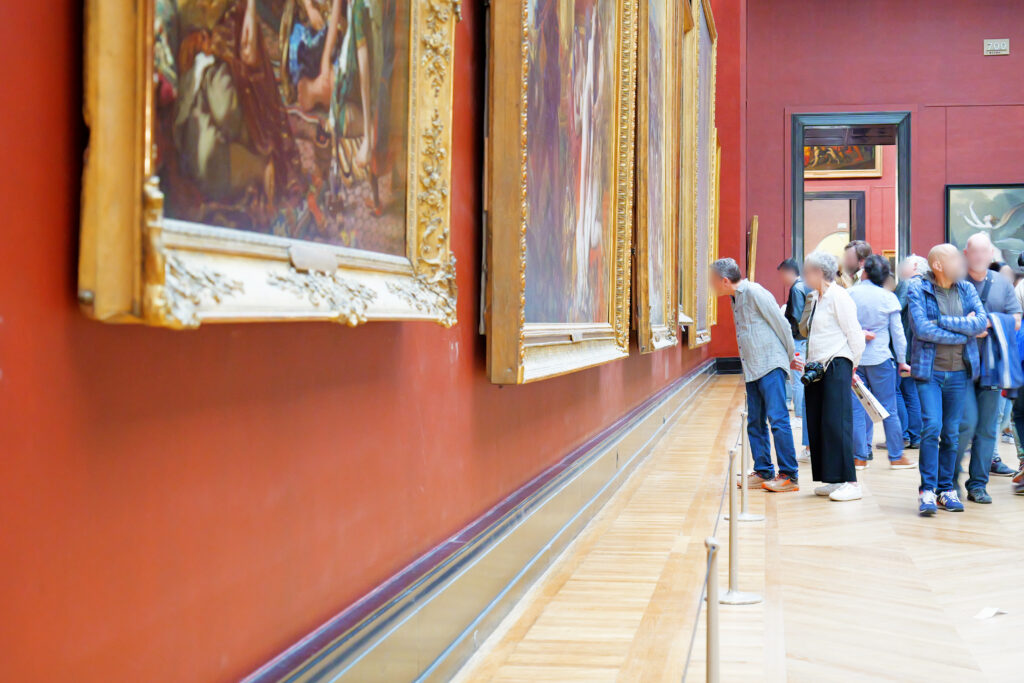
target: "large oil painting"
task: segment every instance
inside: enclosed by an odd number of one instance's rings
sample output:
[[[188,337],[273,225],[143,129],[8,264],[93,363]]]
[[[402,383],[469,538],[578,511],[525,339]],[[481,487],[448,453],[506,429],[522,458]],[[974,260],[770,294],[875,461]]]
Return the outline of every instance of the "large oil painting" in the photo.
[[[155,57],[157,174],[165,197],[166,217],[392,254],[405,253],[405,157],[408,102],[408,3],[391,0],[156,0]]]
[[[882,177],[882,150],[880,146],[866,145],[847,145],[845,146],[804,146],[804,160],[805,178]]]
[[[529,45],[527,80],[527,191],[528,197],[526,322],[606,322],[610,314],[607,304],[609,261],[608,234],[615,217],[615,157],[617,0],[530,0]]]
[[[632,233],[637,11],[636,0],[511,0],[491,5],[488,152],[488,249],[484,322],[489,339],[489,370],[492,381],[504,383],[530,382],[628,355],[630,250]]]
[[[638,123],[636,239],[636,299],[638,342],[642,353],[674,345],[677,341],[676,322],[678,313],[676,280],[675,199],[675,175],[670,168],[676,160],[674,143],[678,135],[670,118],[677,93],[672,80],[675,74],[670,69],[677,48],[673,28],[673,0],[641,0],[639,16],[640,28],[638,76]]]
[[[693,121],[691,170],[686,174],[692,184],[693,200],[691,204],[693,217],[689,223],[688,248],[684,254],[686,268],[683,299],[685,312],[693,322],[687,326],[689,346],[693,347],[709,342],[712,320],[708,276],[711,258],[715,251],[713,243],[715,229],[717,144],[715,122],[716,66],[717,56],[717,33],[709,0],[696,0],[693,4],[694,28],[687,36],[690,46],[689,58],[694,62],[692,73],[695,80]]]
[[[646,179],[648,235],[647,255],[649,307],[652,325],[662,325],[666,323],[664,293],[665,263],[666,187],[669,179],[666,164],[666,76],[665,72],[668,22],[666,0],[648,0],[646,57],[647,61],[647,119],[646,123],[647,175]]]
[[[86,315],[108,322],[138,321],[175,328],[195,327],[206,322],[326,320],[355,325],[374,320],[433,320],[449,326],[455,323],[455,265],[449,247],[452,78],[455,30],[461,3],[420,0],[86,0],[85,118],[90,130],[83,184],[79,298]]]
[[[965,247],[968,237],[978,232],[985,232],[989,234],[994,245],[1000,252],[1000,259],[1015,266],[1024,250],[1024,184],[1006,185],[978,185],[946,186],[946,228],[947,240],[961,248]]]

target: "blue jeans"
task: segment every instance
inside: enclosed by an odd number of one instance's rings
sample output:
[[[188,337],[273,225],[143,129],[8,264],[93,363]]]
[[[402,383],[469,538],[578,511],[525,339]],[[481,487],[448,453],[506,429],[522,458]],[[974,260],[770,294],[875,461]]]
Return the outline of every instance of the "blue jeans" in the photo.
[[[787,372],[780,368],[776,368],[758,380],[746,383],[748,417],[747,430],[755,471],[767,480],[775,477],[775,469],[771,457],[771,446],[768,429],[769,423],[774,439],[779,470],[796,482],[799,472],[794,446],[786,400]]]
[[[971,450],[966,487],[968,491],[987,487],[993,454],[996,447],[996,431],[999,418],[999,405],[1000,391],[996,389],[983,388],[973,383],[965,392],[963,415],[959,432],[959,442],[957,454],[957,479],[961,471],[961,463],[968,446]]]
[[[899,377],[897,399],[900,419],[903,430],[903,440],[913,445],[919,445],[921,437],[922,422],[921,407],[916,382],[912,377]]]
[[[805,420],[806,412],[804,402],[804,387],[800,379],[802,375],[802,371],[791,370],[790,393],[792,394],[794,407],[794,415],[802,419],[802,445],[806,447],[809,443],[806,419]],[[799,353],[802,360],[806,361],[807,340],[794,340],[795,349],[796,353]]]
[[[963,417],[964,395],[968,393],[970,379],[965,371],[948,372],[934,371],[930,380],[916,382],[922,411],[922,433],[919,458],[919,467],[921,479],[920,491],[928,490],[938,493],[954,489],[954,481],[960,425]]]
[[[903,443],[902,426],[899,419],[896,395],[898,373],[894,361],[890,359],[878,364],[858,367],[857,374],[882,406],[890,413],[883,423],[889,460],[897,460],[903,457]],[[870,459],[874,430],[874,424],[858,400],[853,400],[853,433],[855,458],[863,460]]]

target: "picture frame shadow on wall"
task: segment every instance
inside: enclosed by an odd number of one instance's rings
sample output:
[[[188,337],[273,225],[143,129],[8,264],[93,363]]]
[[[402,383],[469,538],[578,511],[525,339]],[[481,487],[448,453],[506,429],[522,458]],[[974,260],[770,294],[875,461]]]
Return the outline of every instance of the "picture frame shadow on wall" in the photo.
[[[629,356],[630,297],[633,208],[637,14],[636,0],[507,0],[490,6],[488,85],[488,129],[485,190],[486,270],[484,319],[487,342],[488,373],[492,382],[503,384],[529,383]]]
[[[683,78],[677,62],[683,48],[683,34],[693,25],[689,0],[640,0],[638,7],[637,167],[635,229],[635,306],[638,343],[641,354],[678,345],[678,285],[679,231],[672,227],[678,225],[679,154],[682,123],[674,103]]]
[[[681,151],[683,160],[680,166],[681,181],[679,222],[681,234],[679,264],[680,320],[686,321],[688,346],[693,349],[711,341],[711,326],[718,320],[708,278],[710,265],[717,257],[717,242],[718,146],[715,124],[715,105],[717,58],[717,32],[709,0],[692,0],[693,29],[685,34],[682,60],[684,79],[681,90],[690,95],[689,106],[683,106],[684,128]]]
[[[1014,184],[993,184],[947,185],[945,189],[946,241],[962,249],[966,247],[967,239],[979,231],[988,233],[996,249],[1000,250],[1001,260],[1017,269],[1019,257],[1024,253],[1024,183]]]
[[[256,3],[243,0],[185,5],[164,0],[89,0],[86,5],[85,116],[90,132],[83,181],[78,300],[88,316],[106,322],[139,322],[180,329],[211,322],[325,320],[354,325],[376,320],[425,320],[451,327],[456,321],[455,260],[449,249],[452,74],[458,3],[384,0],[314,2],[312,15],[297,1],[256,10]],[[350,34],[364,35],[375,48],[364,54]]]

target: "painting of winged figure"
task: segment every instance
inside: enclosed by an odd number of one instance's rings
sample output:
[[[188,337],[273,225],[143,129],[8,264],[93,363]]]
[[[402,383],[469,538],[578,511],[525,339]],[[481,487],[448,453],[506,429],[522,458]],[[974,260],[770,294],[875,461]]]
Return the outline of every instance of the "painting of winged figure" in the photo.
[[[617,1],[613,0],[528,0],[527,141],[526,321],[536,323],[608,322],[611,263],[614,249],[609,237],[615,218]]]
[[[1024,252],[1024,184],[1017,185],[963,186],[947,186],[947,240],[961,248],[965,247],[968,238],[979,231],[988,233],[994,245],[1001,253],[1001,259],[998,254],[996,258],[1016,266],[1018,257]]]
[[[396,255],[406,254],[405,235],[409,8],[399,0],[155,0],[153,48],[155,169],[164,197],[167,218]]]

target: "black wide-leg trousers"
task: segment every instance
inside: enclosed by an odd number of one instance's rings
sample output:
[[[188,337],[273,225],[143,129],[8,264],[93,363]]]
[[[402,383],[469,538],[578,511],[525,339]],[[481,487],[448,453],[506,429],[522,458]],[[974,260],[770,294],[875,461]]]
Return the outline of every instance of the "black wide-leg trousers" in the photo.
[[[853,370],[852,362],[848,359],[839,357],[832,360],[821,380],[805,387],[805,417],[807,423],[813,480],[830,484],[856,481],[853,447],[853,395],[851,386]]]

